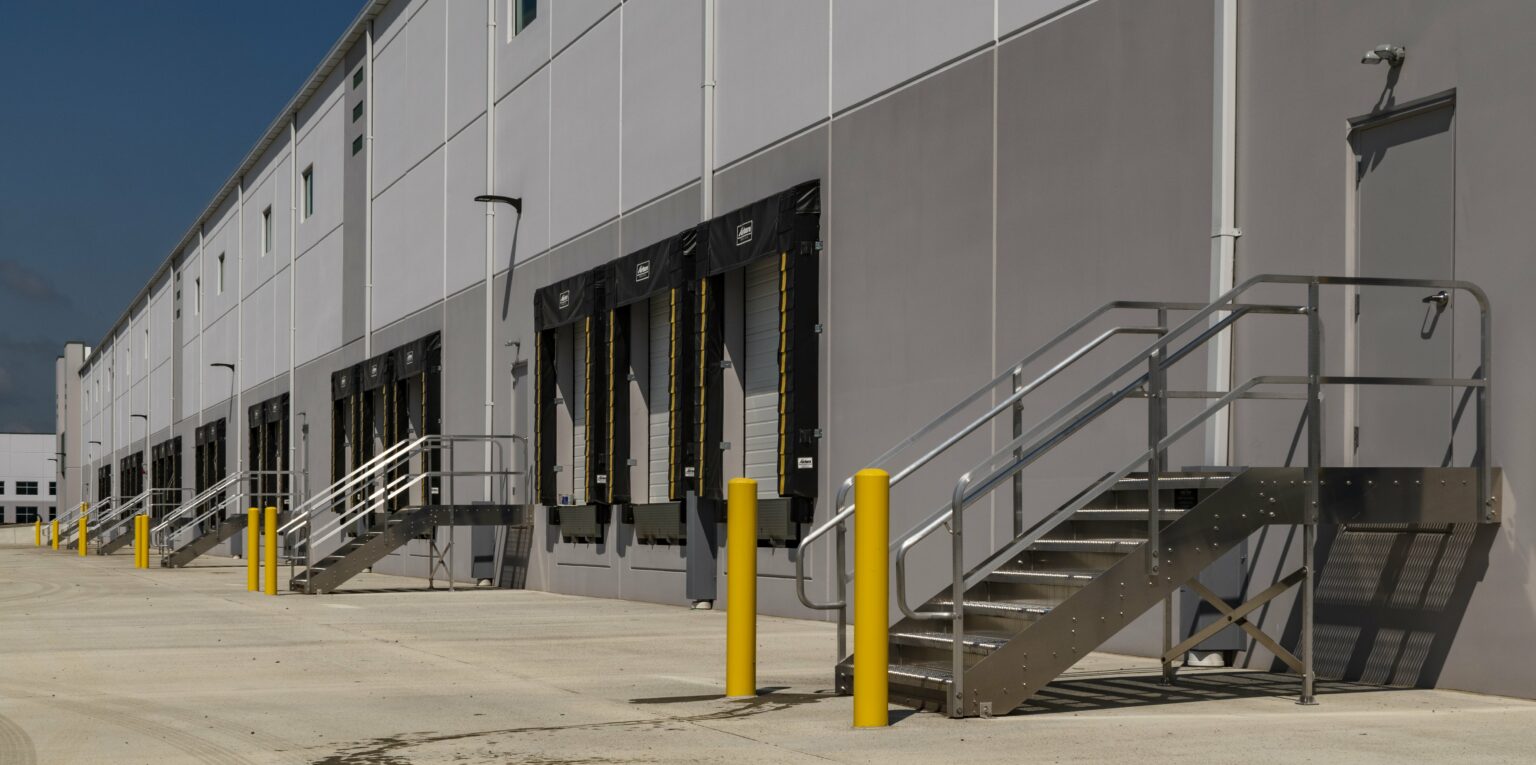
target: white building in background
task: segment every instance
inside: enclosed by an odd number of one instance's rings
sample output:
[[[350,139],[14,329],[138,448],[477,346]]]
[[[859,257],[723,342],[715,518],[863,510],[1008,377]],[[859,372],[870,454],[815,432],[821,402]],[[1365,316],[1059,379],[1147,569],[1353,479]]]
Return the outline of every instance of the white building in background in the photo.
[[[0,433],[0,523],[30,524],[38,520],[47,522],[56,516],[58,485],[55,464],[55,436],[50,434]]]

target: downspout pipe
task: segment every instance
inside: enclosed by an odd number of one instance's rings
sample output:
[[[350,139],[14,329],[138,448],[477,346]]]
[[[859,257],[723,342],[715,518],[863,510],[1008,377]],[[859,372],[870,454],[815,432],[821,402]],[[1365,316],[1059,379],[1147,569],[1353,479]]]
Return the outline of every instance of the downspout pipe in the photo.
[[[365,159],[365,196],[364,219],[365,297],[364,358],[372,358],[373,298],[374,283],[373,272],[373,247],[374,139],[374,116],[375,111],[374,90],[374,22],[369,20],[365,35],[365,126],[367,155]]]
[[[484,286],[484,327],[483,350],[484,432],[486,436],[494,435],[494,301],[493,296],[495,203],[487,201],[485,205]],[[485,92],[486,132],[485,195],[493,194],[495,175],[495,103],[496,0],[486,0],[486,88]],[[483,445],[483,463],[487,471],[492,469],[492,445],[488,439]],[[484,500],[492,501],[492,479],[488,472],[483,481]]]
[[[713,168],[715,157],[715,125],[716,75],[716,0],[704,0],[703,9],[703,68],[702,91],[703,106],[701,180],[701,222],[710,220],[713,216]]]
[[[288,505],[293,508],[297,503],[294,496],[299,485],[291,474],[298,469],[297,456],[297,446],[300,439],[297,427],[298,409],[296,375],[296,259],[296,237],[299,187],[297,157],[297,128],[298,112],[291,114],[288,130],[288,139],[290,159],[290,183],[289,280],[290,284],[288,314],[288,386],[290,398],[287,429],[289,444],[287,465],[290,472]]]
[[[1216,20],[1213,114],[1212,217],[1210,285],[1209,298],[1213,299],[1231,290],[1235,284],[1236,242],[1243,232],[1236,226],[1236,132],[1237,104],[1238,0],[1214,0]],[[1228,328],[1212,341],[1208,367],[1207,390],[1223,392],[1231,388],[1233,357],[1233,330]],[[1212,417],[1207,423],[1205,464],[1212,467],[1231,464],[1231,430],[1230,409],[1223,409]],[[1210,316],[1213,324],[1222,320],[1226,314],[1218,313]]]

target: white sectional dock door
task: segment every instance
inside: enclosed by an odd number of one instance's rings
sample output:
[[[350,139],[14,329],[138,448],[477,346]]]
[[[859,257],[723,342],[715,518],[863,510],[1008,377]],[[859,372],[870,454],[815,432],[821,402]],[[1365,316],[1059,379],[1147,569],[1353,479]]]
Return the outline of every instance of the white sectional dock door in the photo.
[[[758,481],[758,498],[778,498],[779,346],[780,260],[775,257],[758,258],[746,266],[744,291],[745,317],[745,369],[743,373],[745,417],[745,476]]]
[[[646,397],[648,408],[648,479],[647,500],[653,503],[669,502],[668,472],[670,411],[670,369],[671,291],[654,295],[649,301],[648,330],[648,375]]]
[[[572,502],[577,506],[586,504],[587,473],[586,446],[586,403],[588,380],[587,347],[587,335],[586,326],[590,319],[583,319],[572,325],[573,391],[572,401],[567,402],[572,422],[572,485],[571,492]]]

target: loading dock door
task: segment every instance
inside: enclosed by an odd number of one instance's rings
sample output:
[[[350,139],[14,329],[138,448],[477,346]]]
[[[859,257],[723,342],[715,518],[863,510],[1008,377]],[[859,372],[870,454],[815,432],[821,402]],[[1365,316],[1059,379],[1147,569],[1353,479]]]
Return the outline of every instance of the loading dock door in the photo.
[[[573,352],[573,395],[567,403],[573,427],[572,458],[573,471],[572,500],[575,505],[586,505],[587,465],[587,442],[586,433],[587,411],[587,394],[590,380],[587,353],[588,345],[587,341],[588,327],[591,321],[590,316],[577,322],[571,331]]]
[[[648,502],[664,503],[669,501],[668,471],[669,430],[671,414],[669,407],[670,395],[670,374],[671,310],[672,296],[670,290],[653,296],[649,301],[648,348],[647,414],[649,427],[648,434]]]
[[[1350,137],[1357,159],[1356,201],[1359,275],[1370,277],[1454,279],[1454,108],[1448,103],[1360,126]],[[1358,374],[1369,376],[1451,377],[1454,301],[1466,296],[1451,295],[1445,303],[1435,298],[1438,289],[1360,288],[1355,326]],[[1449,455],[1453,399],[1462,392],[1446,388],[1365,386],[1355,391],[1357,406],[1355,458],[1359,466],[1441,465]]]
[[[743,373],[745,417],[745,476],[757,481],[759,498],[778,498],[779,467],[778,463],[779,377],[780,258],[766,257],[750,262],[745,268],[745,369]]]

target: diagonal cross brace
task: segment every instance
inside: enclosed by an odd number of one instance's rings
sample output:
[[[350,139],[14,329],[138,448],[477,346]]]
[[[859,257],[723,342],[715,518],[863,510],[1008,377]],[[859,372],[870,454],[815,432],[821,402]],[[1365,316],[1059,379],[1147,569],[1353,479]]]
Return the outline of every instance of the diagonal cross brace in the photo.
[[[1200,597],[1222,613],[1224,618],[1213,622],[1164,653],[1162,659],[1167,662],[1185,653],[1229,626],[1238,626],[1296,672],[1303,672],[1303,664],[1298,658],[1245,617],[1305,579],[1308,571],[1304,568],[1298,568],[1250,600],[1234,609],[1197,579],[1192,579],[1188,584]]]

